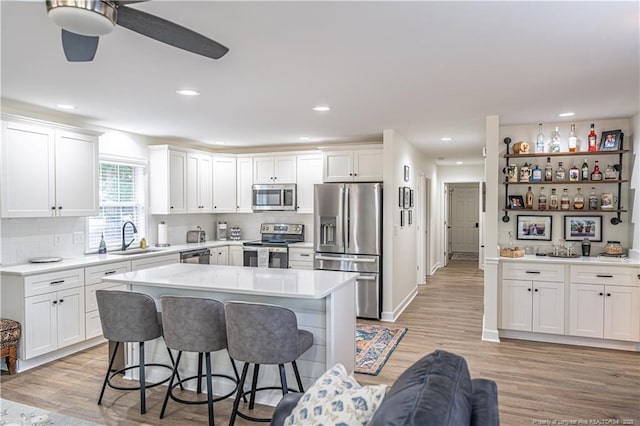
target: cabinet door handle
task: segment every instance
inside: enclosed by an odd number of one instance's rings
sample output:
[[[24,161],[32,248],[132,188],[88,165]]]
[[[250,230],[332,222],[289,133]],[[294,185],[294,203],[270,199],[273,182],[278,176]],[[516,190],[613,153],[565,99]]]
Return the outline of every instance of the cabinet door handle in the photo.
[[[598,294],[601,296],[605,295],[601,292]]]
[[[62,208],[62,206],[58,206],[58,210],[61,210]]]
[[[56,300],[55,300],[51,303],[54,305],[55,305],[59,302]]]
[[[538,271],[525,271],[525,273],[530,274],[539,274],[542,272]]]
[[[52,205],[51,210],[55,210],[56,208],[57,207],[53,206]]]
[[[533,291],[538,292],[539,290],[537,288]]]
[[[103,274],[105,275],[109,275],[113,274],[117,272],[118,271],[114,270],[112,271],[108,271]]]
[[[613,278],[613,275],[607,274],[597,274],[596,276],[599,278]]]
[[[54,285],[61,284],[65,282],[64,278],[63,280],[52,281],[51,280],[50,285]]]
[[[308,257],[311,255],[307,253],[306,254],[300,253],[302,254],[298,254],[302,257]]]
[[[607,293],[607,296],[610,297],[611,295],[611,293]]]
[[[64,299],[59,299],[59,303],[63,303],[64,301]]]
[[[527,291],[530,292],[531,292],[531,288],[527,288]]]

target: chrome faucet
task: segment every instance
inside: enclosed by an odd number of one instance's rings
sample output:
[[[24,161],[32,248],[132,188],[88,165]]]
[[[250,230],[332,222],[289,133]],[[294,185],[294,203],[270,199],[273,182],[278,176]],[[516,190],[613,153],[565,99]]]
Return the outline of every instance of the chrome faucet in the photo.
[[[125,221],[122,227],[122,246],[121,250],[124,251],[132,244],[135,239],[135,235],[137,234],[137,229],[134,223],[130,221]],[[134,238],[130,241],[127,243],[125,243],[125,229],[128,223],[129,224],[133,227]]]

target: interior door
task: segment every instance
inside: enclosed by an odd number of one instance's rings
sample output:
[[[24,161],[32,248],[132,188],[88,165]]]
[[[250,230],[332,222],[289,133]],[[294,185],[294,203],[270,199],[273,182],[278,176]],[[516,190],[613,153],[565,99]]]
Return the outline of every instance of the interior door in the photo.
[[[457,184],[450,186],[449,194],[451,201],[450,215],[451,237],[451,248],[452,252],[477,253],[479,242],[479,214],[478,203],[479,201],[477,185],[473,184],[463,185]]]

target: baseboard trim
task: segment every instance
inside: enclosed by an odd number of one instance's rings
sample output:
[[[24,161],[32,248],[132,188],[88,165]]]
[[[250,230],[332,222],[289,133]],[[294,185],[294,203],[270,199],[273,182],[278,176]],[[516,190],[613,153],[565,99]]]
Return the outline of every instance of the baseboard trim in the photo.
[[[572,345],[594,347],[608,349],[623,350],[640,352],[640,343],[634,342],[617,341],[593,338],[582,337],[576,336],[558,335],[540,333],[526,332],[500,329],[499,333],[501,337],[515,339],[540,342]]]
[[[35,367],[43,365],[50,362],[81,351],[103,343],[108,342],[102,336],[98,336],[89,340],[84,341],[40,356],[26,360],[18,359],[16,370],[19,372],[25,371]]]
[[[418,289],[416,285],[411,292],[405,298],[393,312],[382,312],[380,321],[385,322],[395,322],[398,318],[410,304],[418,294]]]

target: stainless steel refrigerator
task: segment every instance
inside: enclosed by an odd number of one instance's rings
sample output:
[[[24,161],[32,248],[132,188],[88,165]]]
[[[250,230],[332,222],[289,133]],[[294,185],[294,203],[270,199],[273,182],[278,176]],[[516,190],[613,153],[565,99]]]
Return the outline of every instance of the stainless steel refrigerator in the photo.
[[[329,183],[331,184],[315,184],[314,242],[315,254],[314,269],[361,272],[356,284],[356,311],[358,317],[380,319],[382,291],[382,183]]]

